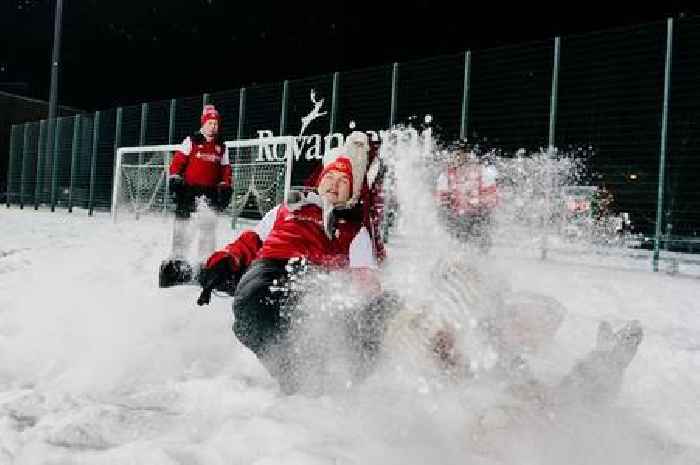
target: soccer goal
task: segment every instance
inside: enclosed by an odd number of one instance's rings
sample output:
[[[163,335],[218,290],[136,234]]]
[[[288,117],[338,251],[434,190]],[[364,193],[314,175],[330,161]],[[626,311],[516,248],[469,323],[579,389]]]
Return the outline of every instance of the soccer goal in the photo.
[[[287,201],[291,187],[295,138],[291,136],[284,136],[230,141],[224,143],[228,149],[232,167],[233,191],[230,207],[233,227],[235,228],[237,219],[243,216],[254,218],[261,218],[270,210],[279,203]]]
[[[231,203],[226,213],[231,215],[234,227],[239,216],[244,215],[254,218],[259,218],[279,203],[286,200],[291,188],[291,179],[295,137],[285,136],[230,141],[224,142],[228,150],[233,174],[233,190]],[[123,215],[138,219],[141,215],[158,213],[165,214],[174,208],[174,202],[170,195],[167,182],[169,165],[173,154],[182,147],[176,145],[164,145],[121,147],[116,150],[111,212],[114,220]]]

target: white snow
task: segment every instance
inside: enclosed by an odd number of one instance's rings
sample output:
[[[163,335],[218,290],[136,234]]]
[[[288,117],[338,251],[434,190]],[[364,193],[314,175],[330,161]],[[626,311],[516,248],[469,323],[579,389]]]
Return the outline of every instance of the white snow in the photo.
[[[361,384],[320,395],[283,395],[252,353],[237,342],[231,330],[231,298],[216,296],[209,307],[196,307],[197,287],[189,286],[161,289],[156,286],[159,262],[169,254],[171,219],[147,218],[113,224],[109,215],[25,210],[1,208],[0,217],[0,464],[397,464],[627,464],[700,464],[700,280],[695,277],[629,269],[622,266],[533,258],[499,247],[473,263],[515,290],[527,290],[555,298],[566,307],[565,320],[548,347],[532,359],[534,372],[545,382],[554,383],[594,347],[598,322],[604,318],[617,327],[629,319],[640,319],[646,335],[628,370],[618,399],[600,410],[579,406],[539,413],[505,399],[501,387],[482,380],[455,383],[408,372],[380,371]],[[406,259],[414,236],[393,241],[389,250],[406,283],[420,283],[427,254],[434,260],[451,251],[445,243]],[[219,219],[219,245],[235,235]],[[423,217],[409,220],[417,228],[427,220]]]

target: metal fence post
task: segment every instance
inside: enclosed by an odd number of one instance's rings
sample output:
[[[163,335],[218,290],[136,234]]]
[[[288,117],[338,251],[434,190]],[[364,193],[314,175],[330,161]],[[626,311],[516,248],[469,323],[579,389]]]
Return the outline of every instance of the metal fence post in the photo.
[[[57,180],[59,145],[61,122],[62,124],[62,118],[56,118],[54,128],[54,135],[53,152],[51,170],[51,188],[50,194],[51,212],[55,211],[56,200]]]
[[[470,86],[471,64],[471,51],[466,51],[464,55],[464,74],[463,91],[461,112],[460,133],[460,139],[465,139],[468,135],[468,116],[469,96]]]
[[[48,123],[47,120],[41,120],[40,125],[39,137],[37,145],[36,181],[35,182],[34,209],[38,210],[40,201],[42,182],[43,172],[42,168],[43,160],[41,159],[42,147],[46,147],[47,143],[42,143],[45,137],[48,137],[47,128]]]
[[[89,190],[88,211],[89,216],[93,216],[94,204],[94,199],[96,166],[96,162],[99,140],[99,130],[101,113],[99,110],[95,112],[93,127],[93,137],[91,161],[90,178]]]
[[[81,116],[79,114],[74,116],[73,134],[72,138],[71,149],[70,178],[69,184],[68,205],[68,212],[72,214],[73,200],[73,194],[76,174],[77,164],[78,148],[80,137]]]
[[[558,88],[560,64],[560,48],[561,42],[560,37],[555,37],[554,48],[554,56],[550,104],[549,127],[549,133],[548,144],[550,152],[554,150],[555,142],[556,119],[557,115],[558,95]]]
[[[177,102],[176,99],[171,99],[170,103],[169,112],[168,141],[168,145],[173,144],[174,136],[175,123],[176,107]],[[170,197],[168,177],[170,160],[170,156],[168,152],[165,159],[165,168],[164,166],[165,174],[164,199],[164,208],[163,206],[164,213],[167,213],[168,208],[168,204]]]
[[[245,87],[241,87],[239,93],[239,116],[237,132],[237,139],[239,140],[243,138],[244,130],[245,115],[245,111],[246,91]],[[231,228],[234,229],[236,228],[237,218],[238,215],[232,215],[231,224]],[[236,147],[235,156],[235,160],[238,161],[240,156],[240,149]],[[235,178],[232,182],[236,182]]]
[[[121,144],[122,133],[123,113],[123,108],[119,106],[116,110],[115,135],[114,146],[114,152],[112,184],[112,189],[111,196],[114,197],[114,193],[118,187],[115,181],[118,179],[116,171],[119,165],[117,162],[117,151]]]
[[[139,145],[143,147],[146,143],[146,135],[149,107],[149,103],[141,103],[141,114],[139,138]],[[136,193],[139,197],[140,202],[141,191],[142,193],[143,179],[142,168],[144,164],[144,156],[142,152],[140,152],[138,158],[138,163],[139,167],[137,172],[136,183]],[[136,215],[137,221],[140,217],[139,212],[137,210]]]
[[[281,108],[280,118],[280,122],[279,135],[284,137],[287,123],[288,99],[288,87],[289,81],[284,79],[283,86]]]
[[[245,87],[242,87],[239,92],[239,117],[237,135],[237,139],[243,139],[243,130],[245,119],[245,109],[246,91]]]
[[[332,90],[331,109],[330,113],[329,134],[333,134],[335,132],[337,113],[338,88],[339,82],[339,72],[334,72],[332,82]]]
[[[394,62],[392,68],[392,82],[391,93],[390,114],[390,118],[389,123],[390,127],[393,127],[396,121],[397,101],[397,90],[399,66],[398,62]]]
[[[657,204],[655,236],[652,268],[654,272],[658,271],[659,253],[662,232],[661,227],[663,216],[663,210],[665,181],[666,159],[668,131],[668,119],[671,77],[672,50],[673,34],[673,18],[667,19],[667,34],[664,81],[664,91],[663,108],[661,126],[661,133],[659,167],[658,181]]]
[[[548,137],[548,148],[546,156],[546,164],[544,172],[546,186],[545,191],[545,208],[542,219],[542,235],[540,243],[540,260],[546,260],[548,252],[548,232],[547,228],[550,223],[552,215],[552,203],[551,192],[556,186],[553,178],[554,174],[551,168],[552,159],[554,154],[555,146],[555,132],[558,98],[558,90],[560,55],[560,37],[555,37],[554,44],[554,51],[550,100],[549,126]]]
[[[7,185],[6,188],[6,207],[10,209],[10,192],[12,175],[13,167],[13,158],[15,147],[15,134],[17,131],[18,125],[12,125],[11,131],[10,144],[10,149],[8,161]]]
[[[147,120],[148,116],[149,108],[149,103],[142,103],[141,106],[140,133],[139,131],[139,145],[145,145],[146,139]]]
[[[23,137],[23,143],[22,158],[19,164],[20,174],[19,199],[20,209],[23,209],[24,205],[24,193],[25,173],[24,164],[25,166],[25,161],[28,155],[28,140],[29,136],[28,131],[30,123],[28,122],[24,124]]]
[[[168,140],[168,144],[173,144],[174,136],[175,125],[176,105],[176,99],[171,99],[170,103],[169,112]]]

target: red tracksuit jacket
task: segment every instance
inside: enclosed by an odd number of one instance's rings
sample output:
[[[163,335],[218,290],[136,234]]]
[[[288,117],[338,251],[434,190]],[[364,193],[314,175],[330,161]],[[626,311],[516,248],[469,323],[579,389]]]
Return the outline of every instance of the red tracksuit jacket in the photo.
[[[231,169],[227,149],[218,136],[211,141],[207,141],[201,133],[197,133],[183,140],[181,151],[176,151],[171,163],[169,171],[171,175],[178,174],[183,175],[184,181],[186,185],[201,187],[214,187],[221,182],[230,187],[231,183]]]

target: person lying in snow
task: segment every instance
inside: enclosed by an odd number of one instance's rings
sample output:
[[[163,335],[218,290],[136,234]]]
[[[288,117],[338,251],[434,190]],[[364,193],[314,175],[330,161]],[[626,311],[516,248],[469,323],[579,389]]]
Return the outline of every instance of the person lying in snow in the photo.
[[[632,361],[643,338],[643,329],[637,320],[625,322],[616,333],[608,321],[599,323],[596,343],[592,351],[577,361],[567,375],[553,386],[538,381],[531,369],[528,359],[553,340],[566,315],[565,307],[555,299],[532,292],[512,291],[503,283],[495,283],[496,278],[476,269],[459,256],[445,263],[440,263],[431,274],[431,285],[435,299],[412,306],[403,305],[387,323],[385,351],[399,353],[398,358],[453,381],[490,380],[505,388],[512,398],[542,407],[574,402],[603,403],[613,400],[620,390],[625,371]]]
[[[280,204],[267,213],[254,229],[243,231],[237,239],[209,257],[199,276],[203,289],[198,305],[208,304],[212,288],[227,289],[233,296],[234,332],[239,341],[254,352],[286,392],[294,392],[297,387],[287,359],[277,349],[273,361],[269,350],[283,345],[289,331],[291,316],[304,291],[297,278],[311,270],[347,270],[351,280],[368,295],[368,301],[359,312],[357,324],[368,329],[360,335],[368,359],[372,359],[382,338],[382,326],[383,308],[391,303],[391,297],[382,292],[377,273],[378,261],[383,255],[372,220],[369,202],[374,181],[366,178],[370,145],[365,133],[353,131],[342,148],[333,151],[326,157],[314,192],[302,193],[287,204]],[[371,166],[369,172],[377,174]]]

